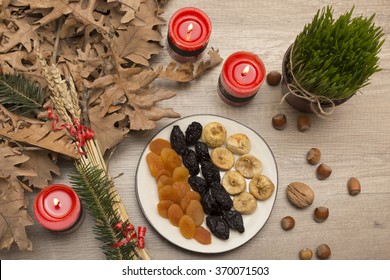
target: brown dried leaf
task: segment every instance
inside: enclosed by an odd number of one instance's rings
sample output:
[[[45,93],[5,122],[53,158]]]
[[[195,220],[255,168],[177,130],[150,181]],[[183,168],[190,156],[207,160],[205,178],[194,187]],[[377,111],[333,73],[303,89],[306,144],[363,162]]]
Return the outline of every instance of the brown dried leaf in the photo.
[[[41,151],[24,151],[23,153],[29,157],[29,160],[21,164],[21,168],[31,169],[35,171],[38,176],[24,176],[24,181],[28,181],[29,186],[33,186],[41,189],[48,185],[49,182],[53,180],[52,173],[57,175],[61,175],[60,168],[53,161],[50,157],[50,153],[46,151],[42,150]]]
[[[25,162],[29,160],[28,156],[23,154],[19,151],[14,148],[7,146],[0,146],[0,178],[8,179],[12,178],[16,180],[18,176],[37,176],[37,173],[33,169],[29,168],[25,168],[17,166],[18,165]]]
[[[28,238],[25,229],[25,227],[33,224],[33,220],[28,214],[26,210],[27,204],[24,196],[24,192],[22,188],[16,184],[12,184],[8,181],[0,177],[0,250],[5,249],[9,249],[13,243],[16,243],[21,251],[32,251],[32,243]]]
[[[205,71],[214,67],[223,61],[222,57],[219,54],[219,50],[211,49],[208,53],[210,59],[203,61],[194,64],[190,63],[179,64],[173,61],[163,70],[161,72],[159,77],[163,78],[180,82],[188,82],[197,78],[202,75]]]
[[[122,4],[119,9],[125,13],[124,15],[121,19],[121,23],[127,23],[133,20],[135,16],[135,12],[138,10],[141,0],[109,0],[107,1],[108,3],[113,2],[118,2]]]

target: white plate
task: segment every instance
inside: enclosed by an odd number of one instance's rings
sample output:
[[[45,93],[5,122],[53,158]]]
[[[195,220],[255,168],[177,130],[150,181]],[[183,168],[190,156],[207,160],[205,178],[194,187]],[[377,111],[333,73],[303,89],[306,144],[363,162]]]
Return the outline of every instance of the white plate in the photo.
[[[178,246],[191,251],[205,253],[216,253],[228,251],[238,247],[242,245],[255,236],[264,225],[270,215],[276,198],[278,182],[277,166],[271,150],[263,138],[250,128],[235,121],[224,117],[213,115],[194,115],[182,118],[170,124],[158,132],[150,141],[156,138],[163,138],[169,140],[171,131],[174,125],[179,125],[184,133],[189,124],[194,121],[201,123],[203,126],[212,121],[217,121],[224,125],[227,131],[227,136],[236,133],[243,133],[248,136],[252,144],[250,152],[261,160],[263,164],[263,169],[262,174],[268,176],[275,185],[275,190],[270,198],[265,201],[258,201],[258,206],[255,212],[250,215],[243,215],[245,233],[240,233],[234,230],[230,230],[230,236],[228,240],[222,240],[212,235],[212,243],[208,245],[203,245],[192,239],[186,239],[181,235],[178,227],[171,225],[168,219],[163,218],[159,215],[157,210],[158,198],[157,185],[154,178],[150,174],[146,161],[146,156],[149,152],[149,142],[146,146],[140,158],[137,169],[136,176],[136,189],[138,201],[143,212],[150,224],[165,238],[169,241]],[[225,172],[221,172],[221,179],[224,173]],[[207,228],[204,221],[204,227]]]

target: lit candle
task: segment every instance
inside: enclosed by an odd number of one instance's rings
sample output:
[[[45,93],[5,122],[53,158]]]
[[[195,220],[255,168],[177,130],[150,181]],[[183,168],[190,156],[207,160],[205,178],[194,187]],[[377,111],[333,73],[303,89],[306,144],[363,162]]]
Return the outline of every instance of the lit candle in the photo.
[[[236,52],[231,55],[225,60],[219,80],[218,85],[218,92],[221,99],[231,106],[242,106],[248,104],[254,98],[265,78],[266,74],[265,66],[259,57],[255,54],[248,52]]]
[[[195,62],[201,58],[207,46],[210,36],[212,27],[211,26],[211,22],[207,15],[202,11],[196,8],[191,7],[181,9],[174,13],[168,25],[167,48],[168,52],[173,59],[181,63],[190,62]]]
[[[84,218],[84,212],[79,198],[73,189],[65,185],[59,184],[53,184],[42,189],[38,194],[34,202],[34,213],[37,220],[42,226],[57,233],[69,233],[74,231],[79,228]]]

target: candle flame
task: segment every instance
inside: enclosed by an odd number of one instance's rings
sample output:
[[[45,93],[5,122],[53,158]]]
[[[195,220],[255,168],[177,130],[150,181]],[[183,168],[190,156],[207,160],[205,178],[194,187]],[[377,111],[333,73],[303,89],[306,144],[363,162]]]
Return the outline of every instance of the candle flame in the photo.
[[[190,33],[193,29],[193,25],[194,24],[190,23],[187,29],[187,33]]]
[[[55,199],[54,197],[53,202],[56,207],[59,207],[60,201],[56,198]]]
[[[242,74],[244,76],[246,76],[249,72],[249,65],[248,65],[243,69]]]

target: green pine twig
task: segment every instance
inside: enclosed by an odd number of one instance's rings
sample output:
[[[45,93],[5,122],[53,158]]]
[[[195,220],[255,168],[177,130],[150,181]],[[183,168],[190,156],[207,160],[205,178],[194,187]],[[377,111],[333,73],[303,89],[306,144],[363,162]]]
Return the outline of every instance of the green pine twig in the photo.
[[[17,73],[10,74],[0,74],[0,103],[4,105],[9,111],[13,111],[20,110],[21,114],[27,114],[31,112],[36,109],[41,108],[44,102],[45,94],[41,87],[36,83],[31,81],[22,75]]]

